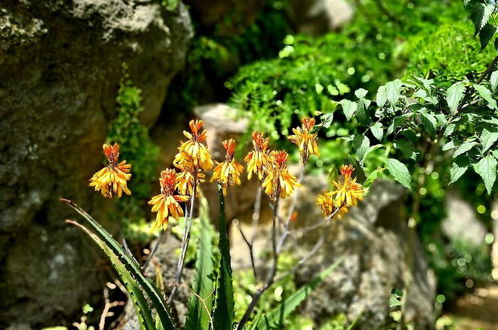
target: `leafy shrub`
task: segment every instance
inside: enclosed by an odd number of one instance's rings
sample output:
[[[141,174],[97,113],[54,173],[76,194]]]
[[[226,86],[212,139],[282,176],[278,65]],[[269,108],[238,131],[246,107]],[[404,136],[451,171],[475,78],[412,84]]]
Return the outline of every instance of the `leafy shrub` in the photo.
[[[495,51],[491,48],[487,48],[481,52],[480,42],[472,37],[473,32],[470,23],[466,22],[443,23],[440,27],[435,26],[409,39],[405,46],[403,46],[403,52],[408,58],[408,62],[406,76],[414,75],[430,77],[434,77],[441,81],[454,82],[459,81],[465,78],[476,79],[480,73],[484,71],[495,55]]]

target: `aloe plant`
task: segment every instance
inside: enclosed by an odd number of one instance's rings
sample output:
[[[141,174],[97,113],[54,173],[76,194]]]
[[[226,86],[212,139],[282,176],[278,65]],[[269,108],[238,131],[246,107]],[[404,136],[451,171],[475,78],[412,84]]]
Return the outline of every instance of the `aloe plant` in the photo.
[[[218,250],[220,257],[216,257],[215,233],[210,224],[207,201],[203,198],[200,203],[199,218],[200,234],[198,238],[198,247],[195,268],[195,275],[192,287],[192,295],[189,301],[185,329],[228,329],[232,329],[236,324],[234,320],[234,305],[229,243],[222,190],[220,189],[220,205]],[[102,250],[108,257],[121,280],[125,286],[134,305],[141,329],[161,329],[165,330],[180,329],[180,325],[174,323],[169,308],[163,295],[154,283],[142,273],[140,266],[134,257],[128,254],[123,246],[116,241],[100,224],[74,202],[66,199],[61,200],[79,213],[87,223],[88,227],[73,220],[66,220],[66,222],[77,227],[90,237]],[[268,314],[264,316],[260,314],[253,322],[251,329],[268,329],[278,325],[286,317],[296,309],[299,305],[320,282],[327,277],[342,260],[341,259],[318,275],[307,284],[302,287]]]

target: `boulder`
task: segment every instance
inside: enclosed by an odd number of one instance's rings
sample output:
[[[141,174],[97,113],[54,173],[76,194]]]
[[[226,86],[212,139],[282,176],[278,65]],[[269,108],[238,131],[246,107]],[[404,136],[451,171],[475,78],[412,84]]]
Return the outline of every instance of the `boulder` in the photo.
[[[350,22],[353,17],[353,10],[350,4],[344,0],[291,0],[288,11],[290,21],[296,31],[296,32],[306,34],[313,36],[319,36],[332,31],[339,29],[349,22]]]
[[[327,189],[327,178],[323,176],[305,176],[302,187],[297,190],[296,203],[297,218],[293,225],[297,231],[287,239],[286,250],[299,260],[307,260],[295,270],[295,280],[297,287],[305,284],[321,271],[344,256],[343,261],[334,271],[306,300],[301,306],[300,311],[304,316],[312,318],[318,326],[342,313],[350,323],[358,319],[358,324],[361,329],[379,329],[390,322],[389,300],[392,289],[403,289],[408,269],[405,263],[405,255],[407,247],[407,222],[403,210],[404,188],[390,181],[376,180],[367,197],[346,217],[332,222],[326,226],[312,231],[301,230],[314,226],[323,219],[319,209],[315,204],[316,196]],[[412,276],[413,280],[408,299],[405,314],[406,319],[414,324],[416,329],[432,328],[434,320],[433,307],[436,286],[435,277],[428,267],[422,247],[417,240]],[[250,265],[247,249],[237,229],[232,228],[232,262],[234,269],[249,269]],[[269,239],[271,224],[267,221],[262,221],[254,244],[257,255],[262,250],[269,250],[271,245]],[[289,210],[292,197],[281,202],[280,213],[285,220]],[[268,267],[264,260],[257,260],[259,272]],[[242,225],[246,235],[251,236],[250,225]]]
[[[122,64],[126,62],[131,79],[143,91],[144,111],[141,118],[144,124],[152,125],[158,116],[171,79],[182,67],[192,33],[190,18],[185,7],[180,1],[175,9],[165,10],[157,0],[121,0],[25,1],[4,0],[0,6],[0,155],[0,328],[6,328],[8,324],[21,322],[39,328],[45,325],[58,324],[80,309],[100,286],[101,268],[96,263],[101,254],[93,253],[92,244],[79,232],[63,223],[64,218],[76,215],[57,201],[62,196],[75,200],[95,215],[106,213],[100,196],[87,187],[89,178],[102,164],[101,148],[110,122],[116,114],[116,95],[123,72]]]
[[[458,240],[462,240],[476,246],[482,245],[488,230],[479,219],[472,205],[467,201],[465,201],[459,193],[455,191],[451,191],[447,194],[446,201],[447,216],[442,223],[442,230],[445,235],[453,241]]]

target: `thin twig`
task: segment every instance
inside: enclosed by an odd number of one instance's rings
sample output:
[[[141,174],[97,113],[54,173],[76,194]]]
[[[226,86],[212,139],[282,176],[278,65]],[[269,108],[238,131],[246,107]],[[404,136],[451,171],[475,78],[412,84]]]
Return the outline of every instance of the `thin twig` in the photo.
[[[251,229],[252,231],[250,240],[248,245],[251,262],[253,267],[253,271],[255,279],[257,280],[257,271],[255,266],[254,257],[254,243],[256,236],[261,213],[261,204],[263,191],[262,190],[262,186],[260,183],[256,192],[254,207],[252,217]]]
[[[252,312],[259,301],[262,295],[274,282],[275,276],[277,269],[278,264],[279,254],[277,250],[277,243],[276,238],[278,213],[279,193],[277,193],[276,201],[273,207],[272,228],[272,243],[273,263],[265,283],[263,286],[257,289],[252,299],[241,320],[237,326],[237,330],[242,330],[249,319]]]
[[[121,301],[117,301],[111,302],[109,298],[109,290],[108,288],[104,288],[104,299],[105,303],[104,308],[101,315],[99,323],[99,330],[104,330],[105,328],[105,319],[111,316],[110,309],[119,306],[123,306],[125,302]]]
[[[242,229],[240,222],[240,221],[237,220],[237,226],[242,237],[244,241],[248,247],[250,258],[250,260],[253,272],[254,278],[257,279],[257,270],[256,270],[254,257],[253,248],[254,246],[252,242],[248,240]]]
[[[279,254],[290,232],[289,230],[290,222],[291,219],[298,201],[298,197],[297,192],[295,192],[289,209],[289,212],[284,225],[284,231],[281,236],[278,243],[277,247],[277,251]],[[301,184],[304,178],[305,166],[301,164],[299,176],[298,183]]]
[[[315,244],[309,252],[309,253],[302,258],[289,270],[283,274],[278,277],[275,281],[276,282],[277,282],[284,278],[288,275],[295,272],[299,267],[300,266],[314,257],[319,248],[323,245],[326,235],[327,237],[328,229],[327,231],[323,231],[321,236],[320,238]]]
[[[197,179],[194,173],[194,180],[192,196],[190,204],[190,211],[188,215],[185,219],[186,223],[185,226],[186,226],[182,243],[182,249],[176,272],[174,286],[170,295],[167,302],[169,304],[171,304],[176,293],[178,287],[180,283],[182,272],[184,267],[184,263],[189,243],[191,226],[193,221],[193,214],[195,201],[196,187],[197,189],[196,181]]]
[[[147,258],[143,265],[142,266],[142,270],[145,270],[148,265],[157,251],[160,244],[163,238],[168,230],[162,230],[160,235],[156,242],[155,246],[153,248],[147,257]]]
[[[202,303],[207,315],[208,315],[210,325],[210,329],[213,330],[214,330],[214,323],[211,315],[211,311],[208,308],[206,304],[204,299],[198,294],[197,293],[192,291],[192,292]],[[206,299],[214,293],[214,289],[207,298],[206,296]]]

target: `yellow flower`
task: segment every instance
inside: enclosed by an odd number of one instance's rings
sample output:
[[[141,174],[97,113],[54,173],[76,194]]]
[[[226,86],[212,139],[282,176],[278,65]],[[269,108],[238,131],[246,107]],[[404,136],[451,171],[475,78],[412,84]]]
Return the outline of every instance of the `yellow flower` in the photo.
[[[191,132],[184,131],[183,134],[189,139],[185,142],[181,143],[178,154],[175,157],[174,162],[175,166],[182,166],[185,162],[189,162],[191,161],[194,167],[199,167],[204,170],[210,170],[214,165],[210,154],[207,148],[206,143],[207,133],[202,128],[204,124],[202,120],[190,120],[189,125]]]
[[[270,156],[270,160],[265,168],[266,176],[262,184],[266,194],[272,199],[275,200],[278,196],[283,199],[289,196],[294,191],[295,187],[300,186],[300,185],[297,181],[296,177],[289,173],[287,167],[287,162],[288,154],[284,151],[273,151]]]
[[[184,215],[183,209],[178,202],[185,202],[189,200],[188,196],[179,195],[175,194],[175,189],[177,182],[177,174],[175,170],[171,169],[167,169],[161,172],[161,176],[159,179],[161,187],[161,193],[153,197],[148,203],[149,205],[153,205],[152,212],[157,212],[156,219],[152,230],[159,228],[166,230],[168,222],[170,216],[176,219]]]
[[[88,186],[95,187],[95,191],[100,191],[103,196],[107,198],[112,198],[117,195],[119,199],[123,193],[130,195],[131,193],[127,186],[127,182],[131,177],[130,171],[131,165],[127,164],[125,160],[118,164],[119,154],[119,146],[116,142],[114,145],[103,144],[103,151],[108,160],[108,165],[93,175]]]
[[[221,186],[223,190],[224,195],[226,195],[226,190],[229,185],[241,184],[240,176],[244,170],[243,166],[234,160],[235,142],[232,138],[228,140],[223,141],[223,146],[226,151],[225,161],[221,163],[217,164],[213,171],[213,176],[211,181],[217,180]]]
[[[352,165],[341,165],[340,171],[343,177],[342,182],[338,182],[334,181],[333,183],[336,189],[333,193],[337,202],[346,206],[356,206],[358,201],[363,199],[364,195],[364,191],[362,185],[356,182],[356,178],[352,179],[351,176],[354,169]]]
[[[193,194],[194,180],[196,180],[196,191],[199,192],[199,184],[205,182],[205,174],[200,171],[199,170],[194,178],[195,170],[189,162],[185,162],[184,164],[180,165],[176,165],[180,172],[177,176],[177,182],[176,187],[181,195],[185,195],[192,196]]]
[[[262,180],[264,172],[264,166],[268,163],[269,159],[268,151],[269,139],[263,137],[263,133],[259,132],[252,133],[254,150],[248,153],[244,160],[247,164],[248,179],[251,180],[253,172],[258,175],[259,180]]]
[[[292,135],[288,137],[289,140],[297,145],[299,149],[300,155],[300,159],[302,164],[306,164],[310,154],[315,154],[313,155],[319,156],[319,152],[317,144],[317,133],[311,133],[314,127],[315,123],[315,118],[302,118],[302,126],[297,128],[293,128],[292,130],[295,135]]]
[[[346,206],[341,204],[338,200],[334,199],[333,192],[326,192],[319,195],[317,198],[316,204],[320,206],[322,213],[324,217],[328,217],[333,216],[332,218],[340,219],[344,215],[348,213],[348,210]]]

